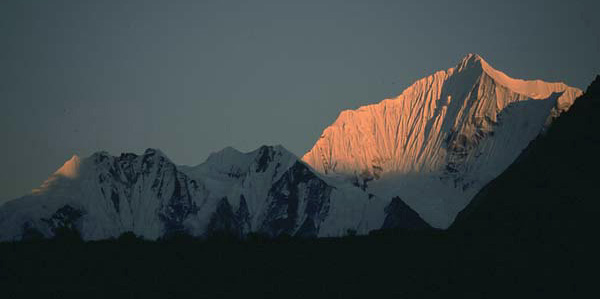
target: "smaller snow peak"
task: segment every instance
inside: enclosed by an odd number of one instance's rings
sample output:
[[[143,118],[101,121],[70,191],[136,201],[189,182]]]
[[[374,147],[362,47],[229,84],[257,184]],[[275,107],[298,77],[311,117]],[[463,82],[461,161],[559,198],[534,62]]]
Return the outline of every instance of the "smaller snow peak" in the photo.
[[[259,153],[266,151],[283,154],[289,155],[293,154],[283,146],[279,144],[276,145],[264,145],[259,148]]]
[[[226,174],[231,177],[239,177],[244,172],[245,172],[253,157],[247,153],[243,153],[232,147],[227,147],[219,151],[212,152],[204,162],[194,167],[194,173],[209,173]]]
[[[92,157],[107,157],[111,155],[106,151],[99,151],[92,154]]]
[[[292,157],[295,159],[299,158],[297,156],[282,145],[275,145],[273,147],[275,151],[281,154],[281,156],[286,157]]]
[[[296,161],[298,158],[292,153],[282,146],[280,145],[263,145],[257,149],[247,154],[252,160],[255,168],[255,172],[259,173],[264,172],[269,168],[271,164],[277,165],[282,164],[287,165],[292,161]]]
[[[163,158],[170,161],[168,157],[160,150],[155,148],[149,148],[145,150],[144,155],[146,157],[150,157],[154,156]]]
[[[77,155],[73,155],[69,160],[64,163],[62,167],[57,170],[54,174],[57,175],[69,178],[76,178],[78,174],[80,165],[81,164],[81,160]]]
[[[259,153],[269,152],[273,150],[273,146],[267,145],[262,145],[259,149]]]
[[[272,146],[272,147],[275,151],[280,152],[287,152],[287,149],[281,145],[279,144],[275,145]]]
[[[224,163],[237,163],[233,161],[246,160],[243,158],[244,154],[238,150],[230,146],[228,146],[219,151],[213,152],[211,153],[205,162],[221,164]]]
[[[90,157],[90,159],[96,164],[100,164],[105,162],[103,161],[109,160],[111,159],[111,155],[108,152],[104,151],[100,151],[93,153]]]
[[[277,145],[262,146],[259,150],[259,154],[261,152],[260,150],[264,148],[265,150],[270,152],[274,155],[276,155],[286,159],[290,158],[297,159],[297,156],[290,151],[282,145],[279,144]]]
[[[147,148],[144,153],[144,155],[148,155],[161,154],[160,150],[152,148]]]
[[[228,146],[224,148],[220,151],[218,151],[224,153],[241,154],[241,152],[233,147],[232,146]]]
[[[41,186],[32,190],[32,194],[42,194],[56,184],[60,180],[65,178],[68,179],[75,179],[79,176],[81,164],[81,159],[76,155],[74,155],[68,160],[46,180],[42,184]]]

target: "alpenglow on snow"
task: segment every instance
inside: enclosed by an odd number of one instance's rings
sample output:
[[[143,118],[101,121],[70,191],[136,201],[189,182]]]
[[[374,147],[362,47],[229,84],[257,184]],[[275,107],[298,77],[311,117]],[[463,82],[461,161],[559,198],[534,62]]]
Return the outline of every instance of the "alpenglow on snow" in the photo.
[[[537,135],[545,130],[558,115],[567,110],[583,91],[560,83],[549,83],[538,80],[523,80],[513,79],[493,68],[477,54],[469,54],[455,67],[438,72],[417,81],[395,98],[385,100],[379,103],[341,112],[336,121],[324,131],[312,149],[305,154],[302,159],[322,174],[346,178],[370,192],[383,198],[398,196],[434,227],[447,228],[459,212],[481,188],[507,168]]]
[[[85,240],[104,239],[131,232],[148,239],[157,239],[181,233],[202,237],[225,232],[242,238],[252,232],[272,237],[283,235],[310,237],[341,236],[349,234],[365,234],[380,228],[446,228],[482,187],[508,167],[528,144],[549,126],[554,119],[569,108],[581,91],[563,84],[513,79],[494,69],[479,56],[470,54],[454,67],[419,80],[395,98],[342,113],[301,160],[281,146],[264,146],[246,154],[229,147],[213,154],[203,163],[194,167],[174,165],[160,150],[150,149],[140,155],[128,153],[116,157],[102,151],[81,159],[75,155],[32,193],[0,205],[0,241],[26,239],[38,236],[52,237],[64,229],[77,230]]]

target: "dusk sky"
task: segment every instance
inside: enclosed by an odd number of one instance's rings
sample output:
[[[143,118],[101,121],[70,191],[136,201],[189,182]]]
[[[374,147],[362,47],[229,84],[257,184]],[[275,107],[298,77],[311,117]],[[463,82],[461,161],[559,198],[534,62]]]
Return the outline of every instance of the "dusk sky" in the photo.
[[[150,147],[162,149],[176,164],[196,165],[204,161],[210,153],[230,145],[242,151],[250,151],[264,144],[280,144],[300,156],[310,149],[325,127],[332,123],[340,112],[393,97],[417,79],[453,66],[468,53],[478,53],[494,67],[515,78],[560,81],[583,90],[600,71],[600,2],[596,0],[582,1],[289,1],[59,1],[2,0],[0,4],[0,100],[0,152],[0,203],[23,195],[39,185],[74,154],[84,157],[103,149],[116,156],[123,152],[141,153]]]

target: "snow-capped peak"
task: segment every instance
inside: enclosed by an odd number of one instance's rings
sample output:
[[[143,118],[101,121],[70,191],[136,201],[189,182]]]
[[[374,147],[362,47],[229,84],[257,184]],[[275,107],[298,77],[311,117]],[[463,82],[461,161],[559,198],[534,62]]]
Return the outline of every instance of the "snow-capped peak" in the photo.
[[[147,148],[144,152],[143,157],[146,157],[146,159],[150,158],[167,161],[168,163],[172,163],[171,159],[162,151],[160,149],[154,148]],[[130,156],[137,157],[138,155],[131,153],[127,153],[120,155],[123,156]]]
[[[288,167],[297,157],[281,145],[270,146],[264,145],[257,149],[244,153],[232,147],[227,147],[217,152],[211,153],[205,162],[193,167],[188,167],[184,166],[180,168],[192,177],[203,177],[207,176],[212,177],[217,176],[221,176],[233,178],[244,176],[251,171],[265,170],[273,164],[274,167],[278,164],[283,167]]]
[[[546,128],[556,116],[569,108],[581,91],[561,83],[549,83],[538,80],[524,80],[514,79],[490,66],[482,57],[476,54],[468,54],[454,67],[440,71],[416,81],[395,98],[351,110],[343,111],[331,126],[325,129],[313,148],[303,156],[303,160],[319,172],[329,175],[340,175],[366,181],[381,179],[368,184],[381,187],[369,190],[383,197],[392,197],[398,195],[433,225],[437,227],[446,227],[479,188],[502,172],[535,137]]]
[[[54,174],[69,178],[73,178],[77,177],[78,174],[81,161],[80,157],[76,155],[73,155],[72,158],[65,162],[62,167],[59,168]]]
[[[230,147],[209,156],[206,162],[195,167],[175,166],[160,150],[148,149],[141,155],[127,152],[115,157],[105,152],[98,152],[85,159],[74,157],[49,178],[37,194],[28,195],[9,202],[0,208],[0,241],[26,239],[30,232],[35,231],[51,238],[61,228],[77,229],[83,238],[92,240],[118,236],[129,231],[149,239],[155,239],[175,233],[187,233],[197,236],[210,235],[215,232],[225,231],[242,236],[250,232],[259,232],[272,236],[283,234],[306,236],[342,236],[351,231],[361,234],[381,228],[385,219],[391,217],[393,226],[413,225],[417,215],[404,210],[386,208],[391,200],[378,198],[347,183],[332,186],[333,179],[324,179],[282,146],[264,146],[244,154]]]
[[[496,84],[503,86],[514,92],[527,96],[533,99],[544,99],[549,97],[552,93],[561,92],[569,88],[567,85],[562,82],[545,82],[541,80],[525,80],[512,78],[503,72],[498,70],[493,67],[484,59],[479,54],[469,53],[461,60],[457,66],[448,70],[449,73],[460,72],[473,68],[479,70],[493,79]]]
[[[32,194],[12,201],[0,207],[0,240],[23,239],[33,228],[51,237],[59,227],[77,228],[87,240],[114,237],[128,230],[152,240],[179,231],[203,236],[222,229],[241,235],[251,232],[260,232],[275,236],[283,233],[310,236],[341,236],[351,231],[361,234],[384,227],[426,226],[418,220],[420,216],[435,227],[446,228],[481,187],[501,173],[540,132],[561,112],[567,110],[581,91],[561,83],[513,79],[492,67],[478,54],[469,54],[454,67],[440,71],[417,81],[395,98],[341,113],[301,161],[282,146],[263,146],[253,151],[244,153],[229,147],[210,155],[204,163],[191,167],[174,165],[161,150],[149,148],[141,155],[130,153],[113,156],[106,152],[98,152],[87,158],[72,157]]]
[[[68,160],[57,170],[47,179],[43,182],[41,186],[32,190],[32,194],[40,194],[45,192],[49,190],[52,186],[56,185],[59,180],[70,179],[68,180],[76,179],[79,175],[82,162],[78,155],[74,155]]]

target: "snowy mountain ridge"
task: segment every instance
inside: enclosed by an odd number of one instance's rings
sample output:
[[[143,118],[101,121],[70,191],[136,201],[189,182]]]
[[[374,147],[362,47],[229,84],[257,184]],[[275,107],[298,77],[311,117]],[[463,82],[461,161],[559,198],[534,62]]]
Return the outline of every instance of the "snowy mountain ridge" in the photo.
[[[254,232],[269,236],[290,235],[309,237],[342,236],[348,234],[365,234],[380,228],[447,228],[478,191],[507,168],[528,144],[547,128],[557,116],[568,109],[581,91],[561,83],[513,79],[492,67],[477,54],[469,54],[454,67],[418,80],[397,97],[353,110],[342,111],[336,121],[326,129],[310,151],[300,159],[281,146],[264,146],[245,154],[229,147],[210,155],[205,162],[193,167],[175,165],[161,150],[149,149],[140,155],[129,153],[113,156],[105,152],[98,152],[86,158],[72,157],[40,186],[29,194],[0,206],[0,241],[26,239],[34,235],[53,236],[63,228],[77,229],[85,240],[106,239],[129,231],[150,240],[182,233],[203,237],[225,232],[240,237]]]
[[[201,237],[223,232],[240,237],[255,232],[274,237],[284,234],[308,237],[327,236],[342,236],[349,233],[366,234],[372,230],[382,228],[386,219],[396,227],[426,225],[411,208],[400,205],[401,209],[386,209],[392,200],[380,199],[350,184],[323,178],[282,146],[263,146],[254,151],[244,154],[230,147],[213,154],[203,163],[194,167],[174,165],[160,150],[148,149],[141,155],[126,153],[119,156],[112,156],[105,152],[99,152],[83,159],[74,156],[37,189],[30,194],[7,203],[0,207],[0,240],[17,240],[29,238],[33,233],[51,238],[61,228],[77,229],[85,240],[105,239],[130,231],[149,240],[180,233]]]
[[[538,80],[532,81],[513,79],[492,67],[479,55],[469,54],[454,67],[420,79],[401,93],[398,97],[356,109],[342,111],[333,124],[325,129],[313,147],[301,159],[324,175],[347,177],[363,186],[369,186],[368,191],[385,198],[399,196],[428,222],[435,227],[446,228],[480,188],[501,173],[537,135],[541,132],[561,113],[569,108],[581,91],[561,83],[548,83]]]

